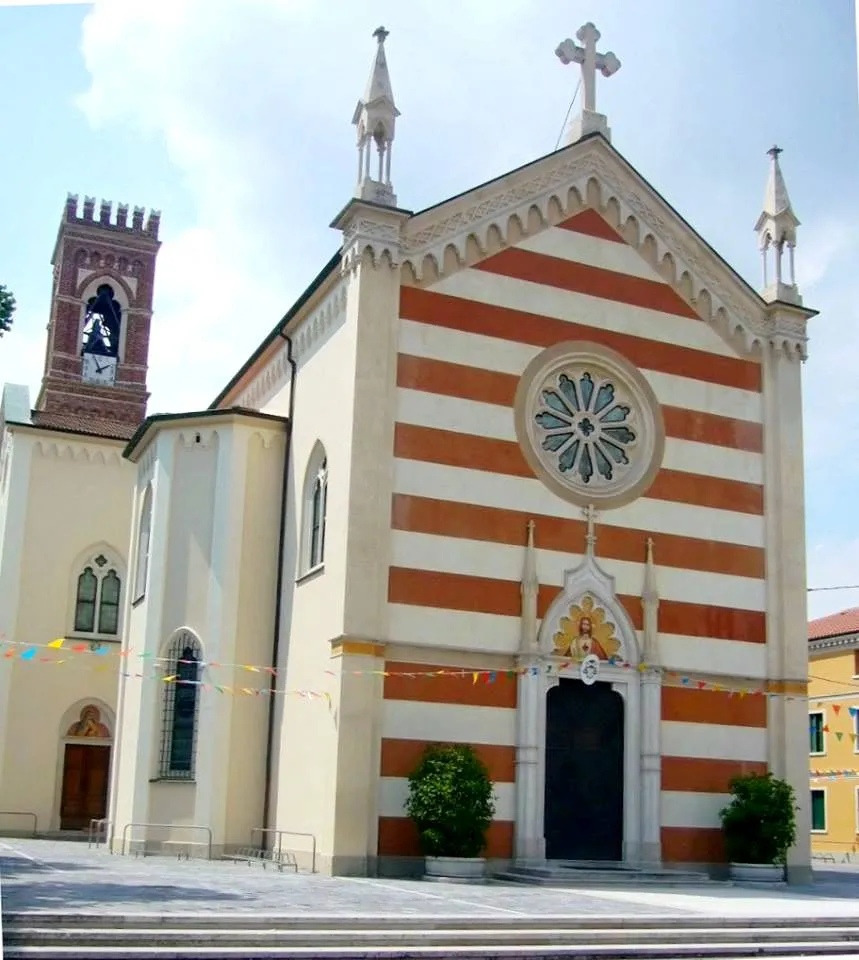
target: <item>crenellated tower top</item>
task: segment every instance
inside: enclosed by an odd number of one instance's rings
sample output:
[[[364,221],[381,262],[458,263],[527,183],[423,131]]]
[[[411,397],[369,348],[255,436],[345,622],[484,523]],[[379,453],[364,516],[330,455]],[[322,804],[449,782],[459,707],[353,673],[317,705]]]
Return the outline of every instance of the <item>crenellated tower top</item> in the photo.
[[[91,224],[96,223],[100,226],[143,235],[157,241],[160,224],[161,212],[156,210],[150,210],[147,219],[145,208],[134,206],[130,225],[128,221],[129,205],[122,203],[117,204],[115,209],[112,201],[101,200],[98,205],[98,213],[96,217],[96,198],[85,196],[81,210],[78,195],[70,193],[67,196],[64,219],[66,223]]]

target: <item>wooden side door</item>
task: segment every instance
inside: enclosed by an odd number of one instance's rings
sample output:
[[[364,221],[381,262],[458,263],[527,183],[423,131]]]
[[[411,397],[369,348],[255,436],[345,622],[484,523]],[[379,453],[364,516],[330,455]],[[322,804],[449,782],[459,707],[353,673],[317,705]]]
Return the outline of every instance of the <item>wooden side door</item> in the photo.
[[[60,814],[60,829],[65,830],[78,830],[88,828],[90,820],[102,818],[106,815],[110,753],[110,745],[66,744],[65,749]]]

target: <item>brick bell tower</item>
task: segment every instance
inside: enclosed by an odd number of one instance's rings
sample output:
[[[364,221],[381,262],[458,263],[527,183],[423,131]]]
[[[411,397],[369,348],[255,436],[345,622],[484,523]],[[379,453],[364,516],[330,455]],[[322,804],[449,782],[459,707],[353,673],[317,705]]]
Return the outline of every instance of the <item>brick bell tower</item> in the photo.
[[[33,415],[34,424],[118,439],[129,439],[146,414],[148,394],[146,381],[156,259],[159,248],[160,212],[135,208],[129,224],[129,206],[119,203],[114,214],[112,203],[102,200],[96,213],[96,200],[86,197],[80,212],[77,195],[68,196],[53,255],[53,291],[43,380]]]

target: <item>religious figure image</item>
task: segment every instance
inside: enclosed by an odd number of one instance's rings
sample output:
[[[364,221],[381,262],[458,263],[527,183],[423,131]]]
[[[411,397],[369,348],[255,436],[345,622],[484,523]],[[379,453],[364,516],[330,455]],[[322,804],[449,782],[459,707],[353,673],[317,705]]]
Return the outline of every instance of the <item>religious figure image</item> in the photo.
[[[621,644],[617,638],[615,625],[607,619],[604,609],[595,606],[594,599],[587,594],[579,604],[572,604],[567,616],[561,618],[558,630],[552,638],[556,654],[581,660],[590,655],[596,656],[601,660],[607,661],[620,655]]]
[[[74,722],[68,729],[66,736],[71,737],[102,738],[110,738],[110,732],[108,728],[100,719],[100,711],[94,704],[88,704],[82,708],[78,721]]]

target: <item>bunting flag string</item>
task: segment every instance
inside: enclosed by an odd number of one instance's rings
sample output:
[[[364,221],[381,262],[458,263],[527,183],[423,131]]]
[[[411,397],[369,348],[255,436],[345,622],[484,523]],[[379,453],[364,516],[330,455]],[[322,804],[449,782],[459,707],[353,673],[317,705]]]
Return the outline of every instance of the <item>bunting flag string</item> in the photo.
[[[811,770],[811,780],[816,781],[851,780],[859,780],[859,770],[853,769],[843,769],[839,770]]]
[[[127,678],[152,679],[168,682],[177,678],[160,676],[156,671],[150,676],[132,670],[128,660],[141,660],[141,667],[150,666],[154,668],[168,664],[173,666],[177,661],[147,653],[136,653],[131,649],[118,649],[112,644],[58,638],[46,644],[32,644],[19,641],[1,640],[0,647],[7,647],[1,658],[24,662],[61,665],[91,666],[90,659],[95,656],[99,661],[93,668],[102,672],[111,668],[107,660],[120,658],[129,665],[119,672]],[[645,663],[635,665],[614,656],[607,663],[612,666],[660,674],[664,685],[726,693],[728,697],[781,697],[787,700],[807,700],[806,696],[767,689],[758,679],[738,678],[722,682],[699,679]],[[352,675],[395,676],[410,679],[447,677],[452,678],[470,678],[473,684],[492,684],[504,679],[511,680],[521,675],[556,674],[576,663],[578,659],[565,659],[557,662],[504,669],[486,669],[446,668],[422,671],[348,670],[343,672]],[[198,666],[211,670],[227,670],[279,677],[284,671],[275,667],[250,664],[203,661]],[[222,692],[234,689],[269,694],[270,688],[257,688],[200,681],[200,686]],[[340,673],[326,669],[325,675],[336,677]],[[329,695],[310,691],[317,696]],[[275,688],[273,692],[289,693]]]

